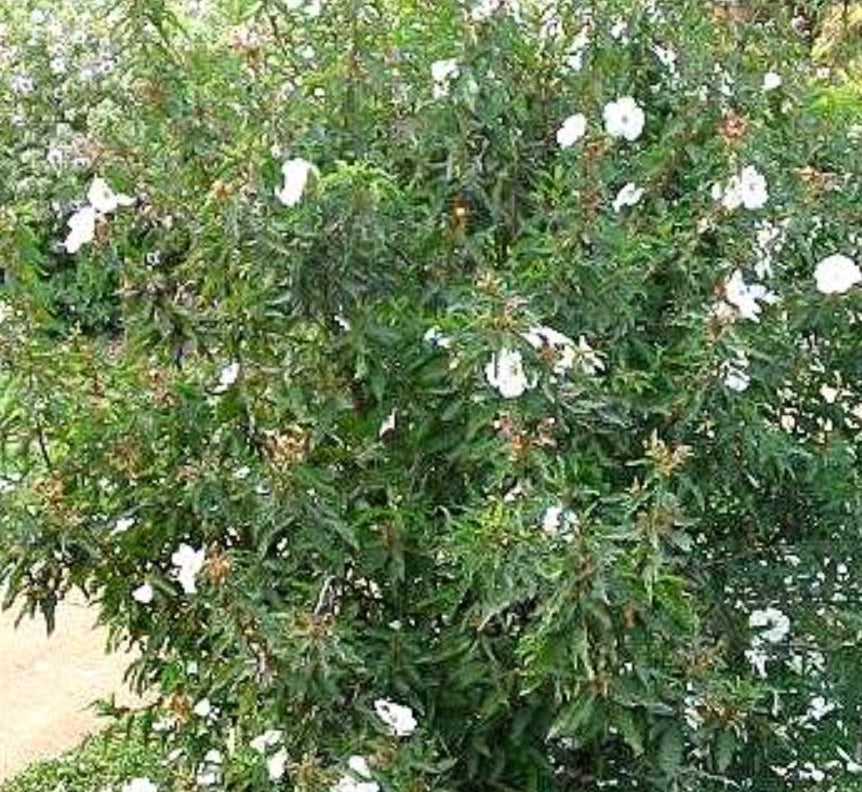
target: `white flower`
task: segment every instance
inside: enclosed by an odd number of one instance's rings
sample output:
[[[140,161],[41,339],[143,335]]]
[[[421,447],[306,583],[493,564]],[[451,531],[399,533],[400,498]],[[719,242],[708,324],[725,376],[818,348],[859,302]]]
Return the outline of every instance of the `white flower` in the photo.
[[[790,223],[786,220],[776,224],[766,220],[760,220],[757,225],[756,230],[755,253],[757,257],[754,267],[756,275],[761,278],[772,276],[773,256],[780,252],[785,240],[786,229]]]
[[[613,208],[615,212],[619,213],[623,207],[632,206],[636,205],[640,200],[643,194],[643,189],[637,187],[634,183],[630,182],[623,187],[622,186],[613,202]]]
[[[198,768],[195,776],[195,780],[198,786],[205,787],[215,786],[219,782],[220,774],[220,768],[210,765],[203,765]]]
[[[288,758],[287,752],[283,747],[267,759],[267,769],[270,781],[278,781],[282,779],[284,775]]]
[[[318,0],[287,0],[286,7],[290,10],[303,10],[308,16],[315,17],[319,16],[322,10],[322,3]]]
[[[436,99],[443,98],[449,94],[451,80],[458,76],[459,70],[458,60],[454,59],[449,59],[437,60],[431,64],[431,73],[433,81],[433,97]]]
[[[113,212],[120,206],[128,206],[134,203],[134,199],[126,195],[114,193],[103,179],[95,176],[87,194],[88,204],[76,211],[68,220],[70,231],[63,244],[69,254],[74,254],[85,244],[92,242],[95,236],[96,221],[98,217],[107,215]]]
[[[712,191],[713,198],[721,201],[725,209],[732,211],[741,206],[751,210],[762,208],[768,200],[768,191],[766,179],[754,166],[745,166],[739,174],[731,177],[724,189],[718,184],[713,184]]]
[[[585,51],[589,43],[589,29],[586,26],[577,33],[566,57],[566,66],[576,72],[582,70]]]
[[[767,183],[765,177],[753,166],[747,166],[742,169],[740,176],[740,189],[742,205],[746,208],[751,210],[762,208],[766,203],[768,199]]]
[[[220,782],[221,766],[223,760],[221,752],[216,749],[212,749],[205,754],[203,762],[197,769],[195,778],[197,785],[205,787],[214,786]]]
[[[762,647],[759,646],[745,650],[744,654],[754,670],[760,678],[766,678],[767,674],[766,669],[766,664],[769,659],[768,653]]]
[[[605,105],[603,112],[606,132],[612,137],[617,138],[622,137],[629,141],[634,141],[641,135],[645,121],[644,112],[632,96],[626,96]]]
[[[610,36],[615,40],[619,40],[623,37],[627,30],[627,23],[618,17],[610,29]]]
[[[214,389],[216,393],[221,393],[225,391],[237,381],[240,371],[240,364],[235,361],[224,366],[220,372],[218,384]]]
[[[196,592],[195,577],[202,568],[205,562],[205,552],[204,548],[196,550],[183,542],[171,557],[172,564],[176,567],[175,576],[186,594],[192,594]]]
[[[839,746],[836,746],[836,751],[839,756],[846,764],[846,768],[847,772],[855,775],[862,773],[862,765],[849,755],[844,749]]]
[[[547,508],[543,514],[541,523],[543,531],[548,535],[553,537],[557,536],[570,537],[577,528],[578,524],[577,518],[571,510],[567,509],[560,505],[556,505]]]
[[[769,643],[778,643],[787,635],[790,629],[790,619],[778,609],[770,606],[766,608],[752,611],[749,616],[749,627],[760,630],[755,638],[757,642],[765,641]]]
[[[134,198],[123,194],[114,193],[105,180],[99,177],[94,177],[87,194],[87,198],[90,204],[98,213],[106,215],[114,212],[119,206],[129,206],[134,204]]]
[[[677,54],[672,48],[668,47],[666,48],[659,45],[654,45],[652,49],[657,58],[663,66],[665,66],[671,74],[676,74],[676,68]]]
[[[566,57],[566,64],[572,71],[579,72],[583,67],[584,49],[573,49]]]
[[[584,136],[586,132],[587,124],[586,118],[583,114],[577,113],[566,118],[556,133],[556,141],[561,148],[568,148],[572,146]]]
[[[748,372],[748,368],[749,362],[747,356],[743,353],[739,353],[734,360],[726,362],[723,367],[724,375],[724,382],[725,386],[734,391],[741,392],[745,391],[750,385],[750,376]]]
[[[211,703],[208,698],[203,698],[194,705],[193,711],[199,718],[207,718],[212,714],[213,710]]]
[[[840,254],[833,254],[821,260],[815,267],[815,274],[816,287],[822,294],[840,294],[845,292],[862,281],[862,272],[857,264],[847,256]]]
[[[558,375],[562,375],[578,364],[586,375],[593,375],[604,369],[604,363],[600,355],[589,344],[583,335],[579,336],[577,344],[566,335],[546,326],[536,326],[521,335],[536,350],[541,351],[546,348],[550,348],[554,353],[554,361],[553,372]]]
[[[587,341],[584,335],[580,335],[577,343],[576,355],[585,374],[592,376],[604,370],[605,366],[601,353],[595,351]]]
[[[134,600],[142,604],[149,604],[152,602],[154,595],[154,591],[152,587],[149,583],[145,582],[132,592],[132,596]]]
[[[503,4],[504,0],[479,0],[473,7],[470,12],[470,17],[473,22],[482,22],[490,18],[494,13],[500,9]]]
[[[722,206],[730,212],[743,206],[747,209],[762,209],[769,199],[769,192],[767,188],[766,179],[753,165],[746,165],[737,175],[731,176],[723,190],[720,184],[714,184],[712,188],[713,198],[721,201]]]
[[[92,242],[95,236],[96,218],[96,211],[92,206],[86,205],[74,213],[67,222],[70,231],[63,243],[68,254],[74,254],[85,244]]]
[[[158,792],[158,787],[149,778],[143,777],[138,777],[132,779],[121,786],[121,792]]]
[[[535,383],[528,380],[524,370],[522,358],[520,352],[504,348],[492,356],[491,360],[487,365],[485,371],[486,378],[490,386],[496,388],[504,398],[516,398],[520,396]]]
[[[810,762],[805,762],[798,771],[798,777],[802,780],[811,780],[819,784],[825,780],[826,774],[820,769]]]
[[[403,737],[409,736],[416,730],[417,722],[412,711],[408,706],[398,704],[389,700],[379,699],[374,702],[374,707],[377,715],[387,726],[392,736]]]
[[[35,87],[34,79],[30,75],[24,74],[16,74],[10,80],[10,86],[13,92],[22,95],[28,95],[32,93]]]
[[[275,189],[275,195],[284,206],[292,207],[299,203],[305,190],[309,176],[314,169],[313,165],[305,159],[299,158],[292,158],[283,163],[282,168],[284,183],[281,188]]]
[[[819,391],[822,398],[829,404],[833,404],[841,393],[838,389],[823,383]]]
[[[271,747],[280,743],[284,734],[281,730],[271,729],[266,731],[257,737],[251,740],[250,745],[253,749],[260,753],[266,753],[267,748]]]
[[[810,701],[807,712],[803,718],[804,722],[819,721],[828,714],[836,709],[836,704],[828,701],[822,696],[813,696]]]
[[[521,335],[533,348],[540,351],[548,347],[554,352],[554,363],[553,370],[555,374],[561,375],[574,367],[577,355],[577,349],[573,340],[567,336],[547,326],[538,326],[531,329]]]
[[[439,327],[433,326],[427,330],[422,339],[427,343],[434,345],[440,348],[446,349],[450,347],[452,343],[452,339],[449,337],[444,335]]]
[[[119,535],[124,533],[132,527],[135,523],[135,518],[130,516],[124,516],[117,520],[114,527],[111,532],[111,536]]]
[[[769,71],[763,76],[762,89],[764,91],[771,91],[780,87],[782,83],[782,79],[780,75],[773,71]]]
[[[741,317],[757,322],[759,320],[762,307],[758,301],[773,305],[778,299],[777,295],[767,290],[764,285],[755,283],[745,284],[740,270],[736,269],[724,284],[725,300],[736,309]]]
[[[331,788],[331,792],[379,792],[380,788],[378,783],[374,781],[358,781],[348,775],[345,775]]]
[[[349,757],[347,764],[350,770],[359,777],[365,779],[371,779],[371,771],[366,758],[360,755],[353,755]]]
[[[388,433],[394,431],[396,424],[396,410],[393,409],[381,425],[378,432],[378,437],[383,438]]]

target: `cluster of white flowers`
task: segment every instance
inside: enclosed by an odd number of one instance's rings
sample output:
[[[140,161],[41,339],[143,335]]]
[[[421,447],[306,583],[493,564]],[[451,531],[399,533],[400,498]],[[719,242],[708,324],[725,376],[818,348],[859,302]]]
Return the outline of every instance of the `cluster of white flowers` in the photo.
[[[740,317],[755,322],[759,322],[762,309],[761,303],[770,304],[776,303],[779,299],[776,294],[768,290],[765,285],[758,283],[745,283],[742,273],[737,268],[725,282],[724,287],[724,298],[727,303],[734,308]]]
[[[604,370],[604,362],[600,353],[593,349],[584,335],[580,335],[577,342],[564,334],[547,326],[536,326],[521,334],[522,338],[536,350],[541,353],[550,352],[552,368],[552,381],[577,367],[587,376],[595,375]],[[524,367],[523,357],[519,351],[503,348],[494,354],[485,369],[486,380],[490,386],[498,390],[504,398],[517,398],[536,385],[537,379],[535,375],[528,377]]]
[[[622,138],[631,142],[639,138],[643,130],[645,122],[645,115],[643,110],[632,96],[625,96],[619,99],[608,102],[603,108],[603,117],[606,133],[613,138]],[[586,116],[581,113],[574,113],[565,118],[557,130],[556,135],[556,141],[561,148],[569,148],[583,138],[586,133],[588,124]]]
[[[99,218],[106,217],[122,206],[130,206],[134,204],[134,198],[120,193],[114,193],[105,180],[99,177],[95,177],[92,182],[87,194],[88,203],[76,211],[68,220],[67,224],[70,230],[63,244],[67,252],[71,254],[78,252],[83,245],[92,242],[95,237],[96,225]]]
[[[768,186],[766,179],[756,167],[748,165],[742,168],[740,172],[732,176],[723,187],[719,182],[712,185],[712,196],[714,200],[719,201],[726,210],[733,211],[741,206],[750,210],[755,210],[763,208],[769,200]]]
[[[750,648],[744,653],[759,677],[766,678],[766,664],[770,658],[767,645],[781,643],[790,631],[790,619],[780,610],[772,606],[762,609],[755,609],[750,613],[748,622],[751,629],[756,631],[752,637]]]
[[[553,370],[557,374],[563,374],[578,365],[584,375],[593,376],[605,370],[605,365],[602,354],[594,349],[583,334],[579,335],[577,343],[565,335],[545,326],[541,326],[532,329],[523,336],[537,351],[549,346],[555,353],[556,357]]]
[[[594,374],[603,369],[604,365],[600,355],[589,345],[584,336],[580,336],[577,344],[568,337],[551,328],[542,326],[533,328],[521,336],[537,351],[549,350],[552,356],[552,381],[578,365],[586,374]],[[505,347],[493,354],[485,369],[486,380],[490,386],[498,390],[504,398],[516,398],[535,386],[537,381],[537,375],[528,376],[525,370],[522,353]]]

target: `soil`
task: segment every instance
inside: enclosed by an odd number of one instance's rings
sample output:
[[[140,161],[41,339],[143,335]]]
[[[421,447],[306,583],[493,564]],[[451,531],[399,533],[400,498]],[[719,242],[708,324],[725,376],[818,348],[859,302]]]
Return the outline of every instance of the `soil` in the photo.
[[[105,653],[106,637],[105,632],[94,628],[96,614],[78,599],[63,603],[57,610],[56,631],[48,638],[43,619],[26,619],[15,629],[16,608],[0,614],[0,715],[0,782],[12,776],[34,761],[53,757],[79,744],[86,735],[99,730],[101,723],[91,705],[97,699],[116,693],[119,701],[126,703],[132,701],[122,681],[123,671],[131,659],[129,655],[109,655]]]

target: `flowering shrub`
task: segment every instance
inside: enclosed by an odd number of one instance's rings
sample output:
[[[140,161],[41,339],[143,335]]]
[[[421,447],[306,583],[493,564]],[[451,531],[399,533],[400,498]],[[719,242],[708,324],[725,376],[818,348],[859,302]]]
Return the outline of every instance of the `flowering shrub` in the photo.
[[[851,77],[810,55],[817,23],[776,2],[707,5],[692,0],[430,3],[395,0],[121,1],[88,10],[36,2],[7,8],[0,36],[3,255],[0,576],[13,600],[50,620],[57,600],[76,587],[96,601],[116,643],[138,649],[130,681],[157,694],[146,719],[179,788],[334,790],[615,789],[856,789],[862,767],[858,676],[860,488],[861,104]],[[151,779],[132,778],[127,790],[151,790]]]

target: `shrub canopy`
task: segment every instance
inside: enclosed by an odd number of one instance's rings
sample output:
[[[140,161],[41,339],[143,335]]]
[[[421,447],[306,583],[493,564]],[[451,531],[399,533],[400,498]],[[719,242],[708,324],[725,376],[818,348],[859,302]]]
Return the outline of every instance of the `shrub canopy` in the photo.
[[[81,7],[19,3],[0,10],[0,247],[5,274],[0,331],[0,573],[8,600],[45,615],[74,587],[96,600],[117,644],[137,649],[131,682],[158,695],[145,717],[169,759],[164,779],[226,789],[377,790],[800,789],[824,783],[849,791],[862,769],[858,672],[862,390],[860,235],[862,105],[857,81],[828,62],[827,43],[812,58],[819,9],[795,16],[783,3],[713,4],[683,0],[443,3],[345,0],[127,0]]]

